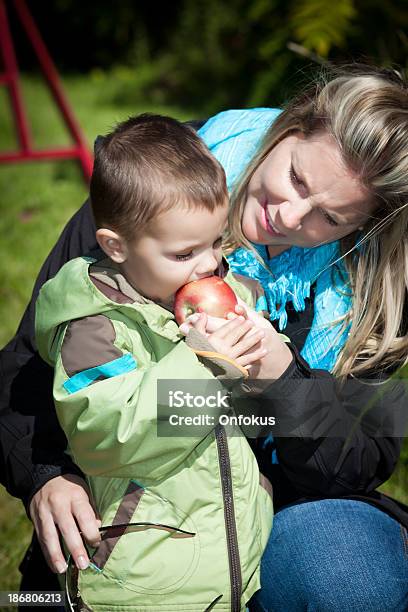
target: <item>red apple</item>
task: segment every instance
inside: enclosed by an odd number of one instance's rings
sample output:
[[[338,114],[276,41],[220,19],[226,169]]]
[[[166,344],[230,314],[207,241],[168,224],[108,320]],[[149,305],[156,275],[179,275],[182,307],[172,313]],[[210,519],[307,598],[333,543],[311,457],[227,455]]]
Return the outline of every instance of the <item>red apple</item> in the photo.
[[[211,316],[225,318],[229,312],[234,312],[237,301],[236,295],[229,285],[217,276],[212,276],[195,281],[190,282],[183,286],[176,292],[174,304],[174,312],[177,323],[181,325],[188,316],[196,312],[204,312]]]

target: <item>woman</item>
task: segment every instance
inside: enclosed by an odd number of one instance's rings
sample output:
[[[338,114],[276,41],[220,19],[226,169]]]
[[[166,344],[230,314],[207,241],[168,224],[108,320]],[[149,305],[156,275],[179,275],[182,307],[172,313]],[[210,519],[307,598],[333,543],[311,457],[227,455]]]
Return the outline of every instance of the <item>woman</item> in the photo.
[[[341,405],[336,400],[332,377],[309,368],[324,368],[342,379],[382,379],[408,362],[406,307],[408,260],[408,192],[407,169],[408,90],[397,76],[367,71],[341,74],[328,82],[323,82],[290,104],[265,133],[264,124],[270,122],[271,109],[227,112],[209,121],[200,131],[234,183],[230,219],[230,264],[234,270],[262,281],[271,315],[300,350],[307,363],[282,373],[285,348],[275,344],[276,371],[270,378],[304,377],[304,383],[297,395],[285,389],[289,395],[279,408],[275,399],[272,406],[277,419],[296,414],[302,402],[304,414],[319,403],[319,384],[326,384],[320,398],[330,405],[307,423],[307,433],[295,440],[278,438],[257,453],[264,472],[274,484],[276,516],[272,536],[263,561],[262,590],[255,598],[260,610],[347,609],[408,609],[406,546],[406,513],[373,490],[391,473],[399,453],[400,440],[380,425],[385,408],[396,419],[404,409],[388,388],[386,403],[368,413],[375,435],[365,436],[364,422],[353,435],[350,412],[370,405],[375,385],[343,385]],[[255,153],[249,164],[236,154],[244,138]],[[331,496],[337,499],[300,503],[314,498]],[[369,558],[371,579],[367,580],[364,569]],[[341,455],[345,438],[348,442],[347,454]],[[313,319],[309,297],[312,287]],[[306,380],[309,375],[317,380],[314,384]],[[323,439],[316,440],[316,430]]]
[[[408,605],[406,548],[408,517],[405,508],[373,491],[392,474],[401,444],[394,431],[382,437],[351,417],[371,402],[372,389],[355,378],[374,378],[376,383],[407,361],[408,341],[404,318],[408,277],[407,196],[408,93],[406,85],[395,75],[366,71],[361,75],[350,72],[333,76],[326,85],[316,86],[280,114],[266,109],[249,118],[244,111],[216,117],[203,126],[201,135],[224,166],[233,192],[229,246],[234,249],[229,260],[233,268],[260,279],[266,291],[271,318],[292,340],[290,359],[279,343],[274,344],[276,365],[268,369],[269,378],[280,379],[262,391],[266,405],[271,405],[286,436],[264,441],[257,450],[260,464],[273,482],[276,514],[272,535],[264,557],[262,587],[253,604],[255,610],[405,610]],[[57,524],[79,568],[88,562],[76,522],[88,541],[98,542],[97,524],[77,468],[63,455],[64,441],[52,416],[49,374],[27,345],[32,335],[32,310],[27,311],[19,334],[1,356],[8,369],[20,370],[11,387],[11,405],[18,408],[3,418],[2,452],[9,492],[25,498],[48,561],[57,572],[66,568],[57,537]],[[41,272],[34,293],[67,260],[94,247],[89,209],[87,205],[73,218]],[[35,367],[41,370],[37,414],[18,395],[36,375]],[[285,416],[298,426],[289,438],[284,427]],[[338,391],[335,378],[357,382]],[[400,406],[388,389],[384,397]],[[17,464],[25,459],[27,475]],[[32,450],[34,467],[27,460]]]

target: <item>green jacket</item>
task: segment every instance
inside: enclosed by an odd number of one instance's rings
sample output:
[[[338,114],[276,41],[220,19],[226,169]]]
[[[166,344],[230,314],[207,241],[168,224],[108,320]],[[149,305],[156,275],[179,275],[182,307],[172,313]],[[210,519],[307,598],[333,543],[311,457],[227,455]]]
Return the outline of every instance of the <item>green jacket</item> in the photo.
[[[55,370],[53,393],[58,417],[67,437],[71,455],[87,476],[96,507],[105,526],[139,523],[126,531],[124,527],[106,530],[98,549],[90,551],[92,562],[89,568],[80,572],[77,586],[80,605],[84,610],[107,611],[203,611],[208,609],[241,611],[259,586],[259,563],[271,529],[272,509],[269,485],[259,473],[256,460],[244,435],[227,437],[223,426],[210,427],[200,436],[157,437],[157,382],[162,379],[217,380],[180,335],[172,313],[138,294],[109,262],[83,257],[68,262],[42,289],[37,303],[36,330],[39,353]],[[253,305],[254,290],[239,283],[229,272],[225,279],[242,298]]]

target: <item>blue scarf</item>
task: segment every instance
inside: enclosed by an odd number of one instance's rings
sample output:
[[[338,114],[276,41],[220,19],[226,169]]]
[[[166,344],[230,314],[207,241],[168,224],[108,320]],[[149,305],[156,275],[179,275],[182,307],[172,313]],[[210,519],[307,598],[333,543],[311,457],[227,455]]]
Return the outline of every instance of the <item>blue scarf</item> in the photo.
[[[331,370],[347,337],[347,331],[341,331],[341,322],[333,326],[332,321],[347,313],[350,307],[350,299],[347,295],[347,286],[341,279],[338,269],[334,269],[331,265],[339,256],[339,246],[337,241],[317,248],[304,249],[299,247],[293,247],[269,260],[265,246],[253,245],[265,263],[266,267],[257,259],[254,253],[242,248],[236,250],[228,258],[231,269],[238,273],[258,280],[263,287],[271,320],[277,320],[281,331],[286,328],[288,318],[286,309],[288,302],[292,303],[295,310],[299,312],[305,310],[305,299],[309,297],[311,285],[316,281],[313,323],[301,353],[311,367]],[[346,274],[343,266],[342,274]],[[338,268],[342,267],[338,261]]]
[[[336,263],[336,269],[332,264],[339,256],[339,242],[334,242],[329,244],[309,249],[298,247],[293,247],[270,260],[265,246],[253,245],[265,263],[266,269],[251,252],[242,248],[238,249],[228,257],[232,270],[257,280],[262,284],[267,301],[271,319],[278,320],[279,330],[284,330],[287,323],[286,305],[291,301],[296,311],[303,311],[305,307],[305,299],[309,297],[311,285],[316,282],[313,323],[301,353],[312,368],[319,368],[331,371],[346,340],[348,331],[341,331],[341,324],[332,325],[333,321],[346,314],[351,306],[348,283],[343,280],[348,278],[342,261]],[[261,108],[257,109],[225,111],[211,118],[198,132],[211,151],[223,166],[226,173],[228,187],[230,191],[251,160],[267,130],[280,112],[278,109]]]

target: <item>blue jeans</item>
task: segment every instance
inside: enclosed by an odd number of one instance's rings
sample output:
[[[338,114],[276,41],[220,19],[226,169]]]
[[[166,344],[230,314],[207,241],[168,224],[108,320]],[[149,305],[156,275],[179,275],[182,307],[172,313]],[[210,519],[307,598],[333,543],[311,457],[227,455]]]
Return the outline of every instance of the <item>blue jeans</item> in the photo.
[[[275,515],[272,533],[261,562],[261,579],[262,589],[255,594],[248,606],[252,612],[406,612],[408,608],[408,532],[396,521],[373,506],[360,501],[328,499],[286,507]]]

